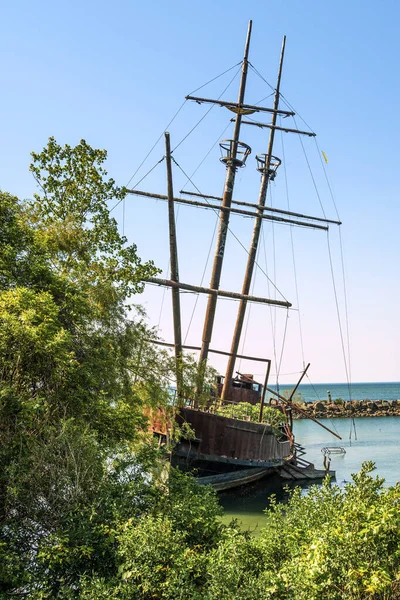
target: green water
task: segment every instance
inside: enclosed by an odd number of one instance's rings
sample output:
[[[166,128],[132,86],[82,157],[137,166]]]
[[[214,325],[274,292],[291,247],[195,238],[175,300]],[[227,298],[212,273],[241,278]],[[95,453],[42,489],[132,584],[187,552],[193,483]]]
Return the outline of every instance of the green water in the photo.
[[[256,535],[266,520],[266,516],[264,511],[268,508],[269,496],[276,493],[278,500],[284,502],[288,494],[284,490],[280,478],[275,475],[270,478],[267,478],[252,485],[246,486],[229,491],[224,492],[219,495],[220,502],[224,509],[223,522],[228,523],[233,519],[237,519],[243,529],[250,530]]]
[[[350,419],[321,419],[322,423],[340,435],[342,440],[337,439],[310,420],[299,420],[294,422],[294,432],[296,441],[306,448],[305,458],[314,464],[316,468],[323,468],[323,455],[320,450],[325,446],[343,446],[347,453],[343,455],[331,455],[331,469],[336,470],[336,483],[341,486],[351,479],[351,474],[358,471],[364,461],[374,461],[377,467],[376,474],[386,479],[386,485],[393,485],[400,480],[400,417],[372,417],[354,419],[356,429],[357,439]],[[224,508],[223,522],[228,522],[233,518],[238,518],[243,528],[257,532],[266,520],[264,511],[268,506],[268,498],[274,492],[280,501],[285,501],[286,495],[279,479],[275,476],[246,487],[220,494],[220,502]],[[349,438],[351,430],[351,441]]]

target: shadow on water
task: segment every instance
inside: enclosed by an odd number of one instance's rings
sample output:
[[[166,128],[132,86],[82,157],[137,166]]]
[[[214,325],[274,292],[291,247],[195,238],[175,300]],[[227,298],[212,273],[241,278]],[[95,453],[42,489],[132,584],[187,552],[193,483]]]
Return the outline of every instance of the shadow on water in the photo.
[[[222,521],[227,524],[233,519],[237,519],[242,529],[251,531],[256,535],[260,532],[260,528],[265,524],[267,518],[265,512],[268,508],[270,504],[270,496],[275,495],[278,503],[286,503],[289,496],[288,490],[299,487],[305,490],[310,486],[310,481],[300,481],[292,482],[284,481],[277,475],[275,474],[253,484],[225,491],[219,494],[219,501],[224,510]],[[314,485],[320,483],[320,481],[313,481]]]

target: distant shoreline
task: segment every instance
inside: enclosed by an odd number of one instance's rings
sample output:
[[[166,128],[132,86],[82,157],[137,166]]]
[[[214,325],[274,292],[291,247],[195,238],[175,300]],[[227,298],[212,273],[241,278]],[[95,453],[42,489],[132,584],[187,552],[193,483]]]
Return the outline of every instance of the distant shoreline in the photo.
[[[350,387],[346,384],[325,383],[321,384],[302,383],[296,391],[295,398],[300,402],[315,402],[319,400],[325,401],[340,399],[347,401],[355,399],[362,401],[366,399],[373,401],[385,400],[390,401],[400,399],[400,383],[394,382],[384,382],[380,383],[352,383]],[[289,393],[290,394],[295,386],[281,385],[279,387],[272,385],[268,385],[271,389],[285,396]]]
[[[331,402],[319,400],[312,402],[300,403],[296,405],[309,415],[318,418],[335,418],[389,416],[400,416],[400,399],[394,400],[352,400],[344,401],[340,399]],[[300,413],[294,410],[292,418],[297,419],[307,418]]]
[[[377,381],[369,382],[361,381],[355,382],[355,381],[350,383],[344,382],[325,382],[301,383],[299,389],[302,387],[323,386],[327,388],[335,386],[348,387],[362,386],[391,385],[396,385],[400,386],[400,381]],[[297,382],[290,384],[281,384],[280,387],[285,388],[293,388],[297,383]]]

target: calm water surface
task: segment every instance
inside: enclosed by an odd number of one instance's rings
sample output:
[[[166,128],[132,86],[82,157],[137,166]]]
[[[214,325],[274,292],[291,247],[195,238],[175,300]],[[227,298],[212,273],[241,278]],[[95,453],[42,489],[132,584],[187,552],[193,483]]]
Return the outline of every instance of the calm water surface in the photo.
[[[342,383],[304,384],[299,386],[298,391],[306,402],[310,402],[327,399],[327,392],[330,391],[332,399],[342,398],[344,400],[354,399],[355,400],[365,400],[363,399],[377,400],[381,399],[388,400],[400,399],[400,382],[385,382],[381,383],[354,383],[350,385]],[[280,393],[293,389],[293,386],[286,385],[279,388]],[[273,389],[277,390],[276,386],[269,386]]]
[[[400,417],[368,417],[354,419],[356,434],[350,419],[320,419],[322,423],[342,436],[342,442],[310,420],[294,421],[295,440],[307,449],[304,458],[314,463],[316,468],[323,468],[323,455],[320,450],[325,446],[343,446],[347,453],[343,455],[331,455],[331,469],[336,470],[336,483],[341,486],[351,479],[351,474],[359,471],[363,461],[373,461],[376,465],[376,474],[385,478],[387,485],[393,485],[400,480]],[[225,510],[224,522],[229,522],[232,517],[237,517],[245,528],[255,529],[265,522],[264,510],[268,505],[268,496],[275,492],[280,500],[285,501],[285,494],[278,478],[267,479],[254,485],[220,495],[220,501]]]

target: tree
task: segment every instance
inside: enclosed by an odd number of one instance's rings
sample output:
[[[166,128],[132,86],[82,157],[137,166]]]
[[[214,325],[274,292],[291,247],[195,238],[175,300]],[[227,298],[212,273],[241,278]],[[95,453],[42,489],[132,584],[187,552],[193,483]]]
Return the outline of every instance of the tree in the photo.
[[[130,297],[143,289],[143,279],[158,272],[152,262],[140,262],[134,245],[127,245],[108,209],[107,203],[113,199],[121,200],[126,192],[109,179],[103,167],[107,152],[93,149],[83,140],[75,147],[60,147],[52,137],[43,152],[34,155],[31,170],[41,190],[32,202],[23,202],[4,192],[0,193],[1,248],[0,257],[0,522],[10,553],[20,557],[21,571],[31,564],[44,538],[50,539],[70,509],[87,505],[107,474],[108,461],[123,448],[127,451],[144,423],[142,399],[132,384],[132,360],[139,343],[145,343],[145,326],[136,319],[127,319]],[[3,590],[11,588],[16,577],[7,570],[9,580],[3,583]]]
[[[143,407],[170,404],[168,389],[175,374],[175,358],[155,346],[156,332],[147,327],[142,310],[130,305],[132,294],[142,291],[144,279],[158,272],[152,262],[141,263],[134,245],[127,245],[108,209],[108,202],[122,199],[125,193],[104,171],[105,151],[92,149],[83,139],[76,147],[60,146],[52,137],[43,152],[33,155],[32,172],[40,188],[31,202],[22,202],[7,193],[0,193],[1,248],[0,263],[0,586],[1,594],[46,598],[80,597],[81,593],[98,595],[103,588],[113,595],[119,585],[118,568],[122,566],[123,533],[129,522],[137,528],[137,540],[152,522],[165,521],[165,531],[176,530],[171,536],[199,549],[216,542],[221,526],[217,519],[220,510],[214,496],[207,490],[199,490],[192,479],[172,474],[166,488],[160,477],[160,449],[149,442],[135,446],[146,426]],[[190,357],[183,357],[185,393],[191,395],[195,386],[196,365]]]
[[[103,167],[107,154],[105,150],[92,149],[83,139],[76,147],[58,145],[54,138],[50,138],[47,146],[40,154],[32,153],[33,159],[30,169],[41,190],[30,205],[30,225],[36,230],[36,241],[47,251],[52,262],[52,271],[71,283],[79,282],[84,290],[93,294],[98,309],[106,311],[109,305],[118,317],[117,307],[124,312],[124,303],[131,295],[143,290],[143,279],[158,272],[152,262],[141,264],[135,244],[127,245],[127,239],[119,234],[116,221],[111,217],[108,205],[110,201],[122,201],[126,194],[126,190],[117,186],[113,179],[106,179],[107,173]]]

